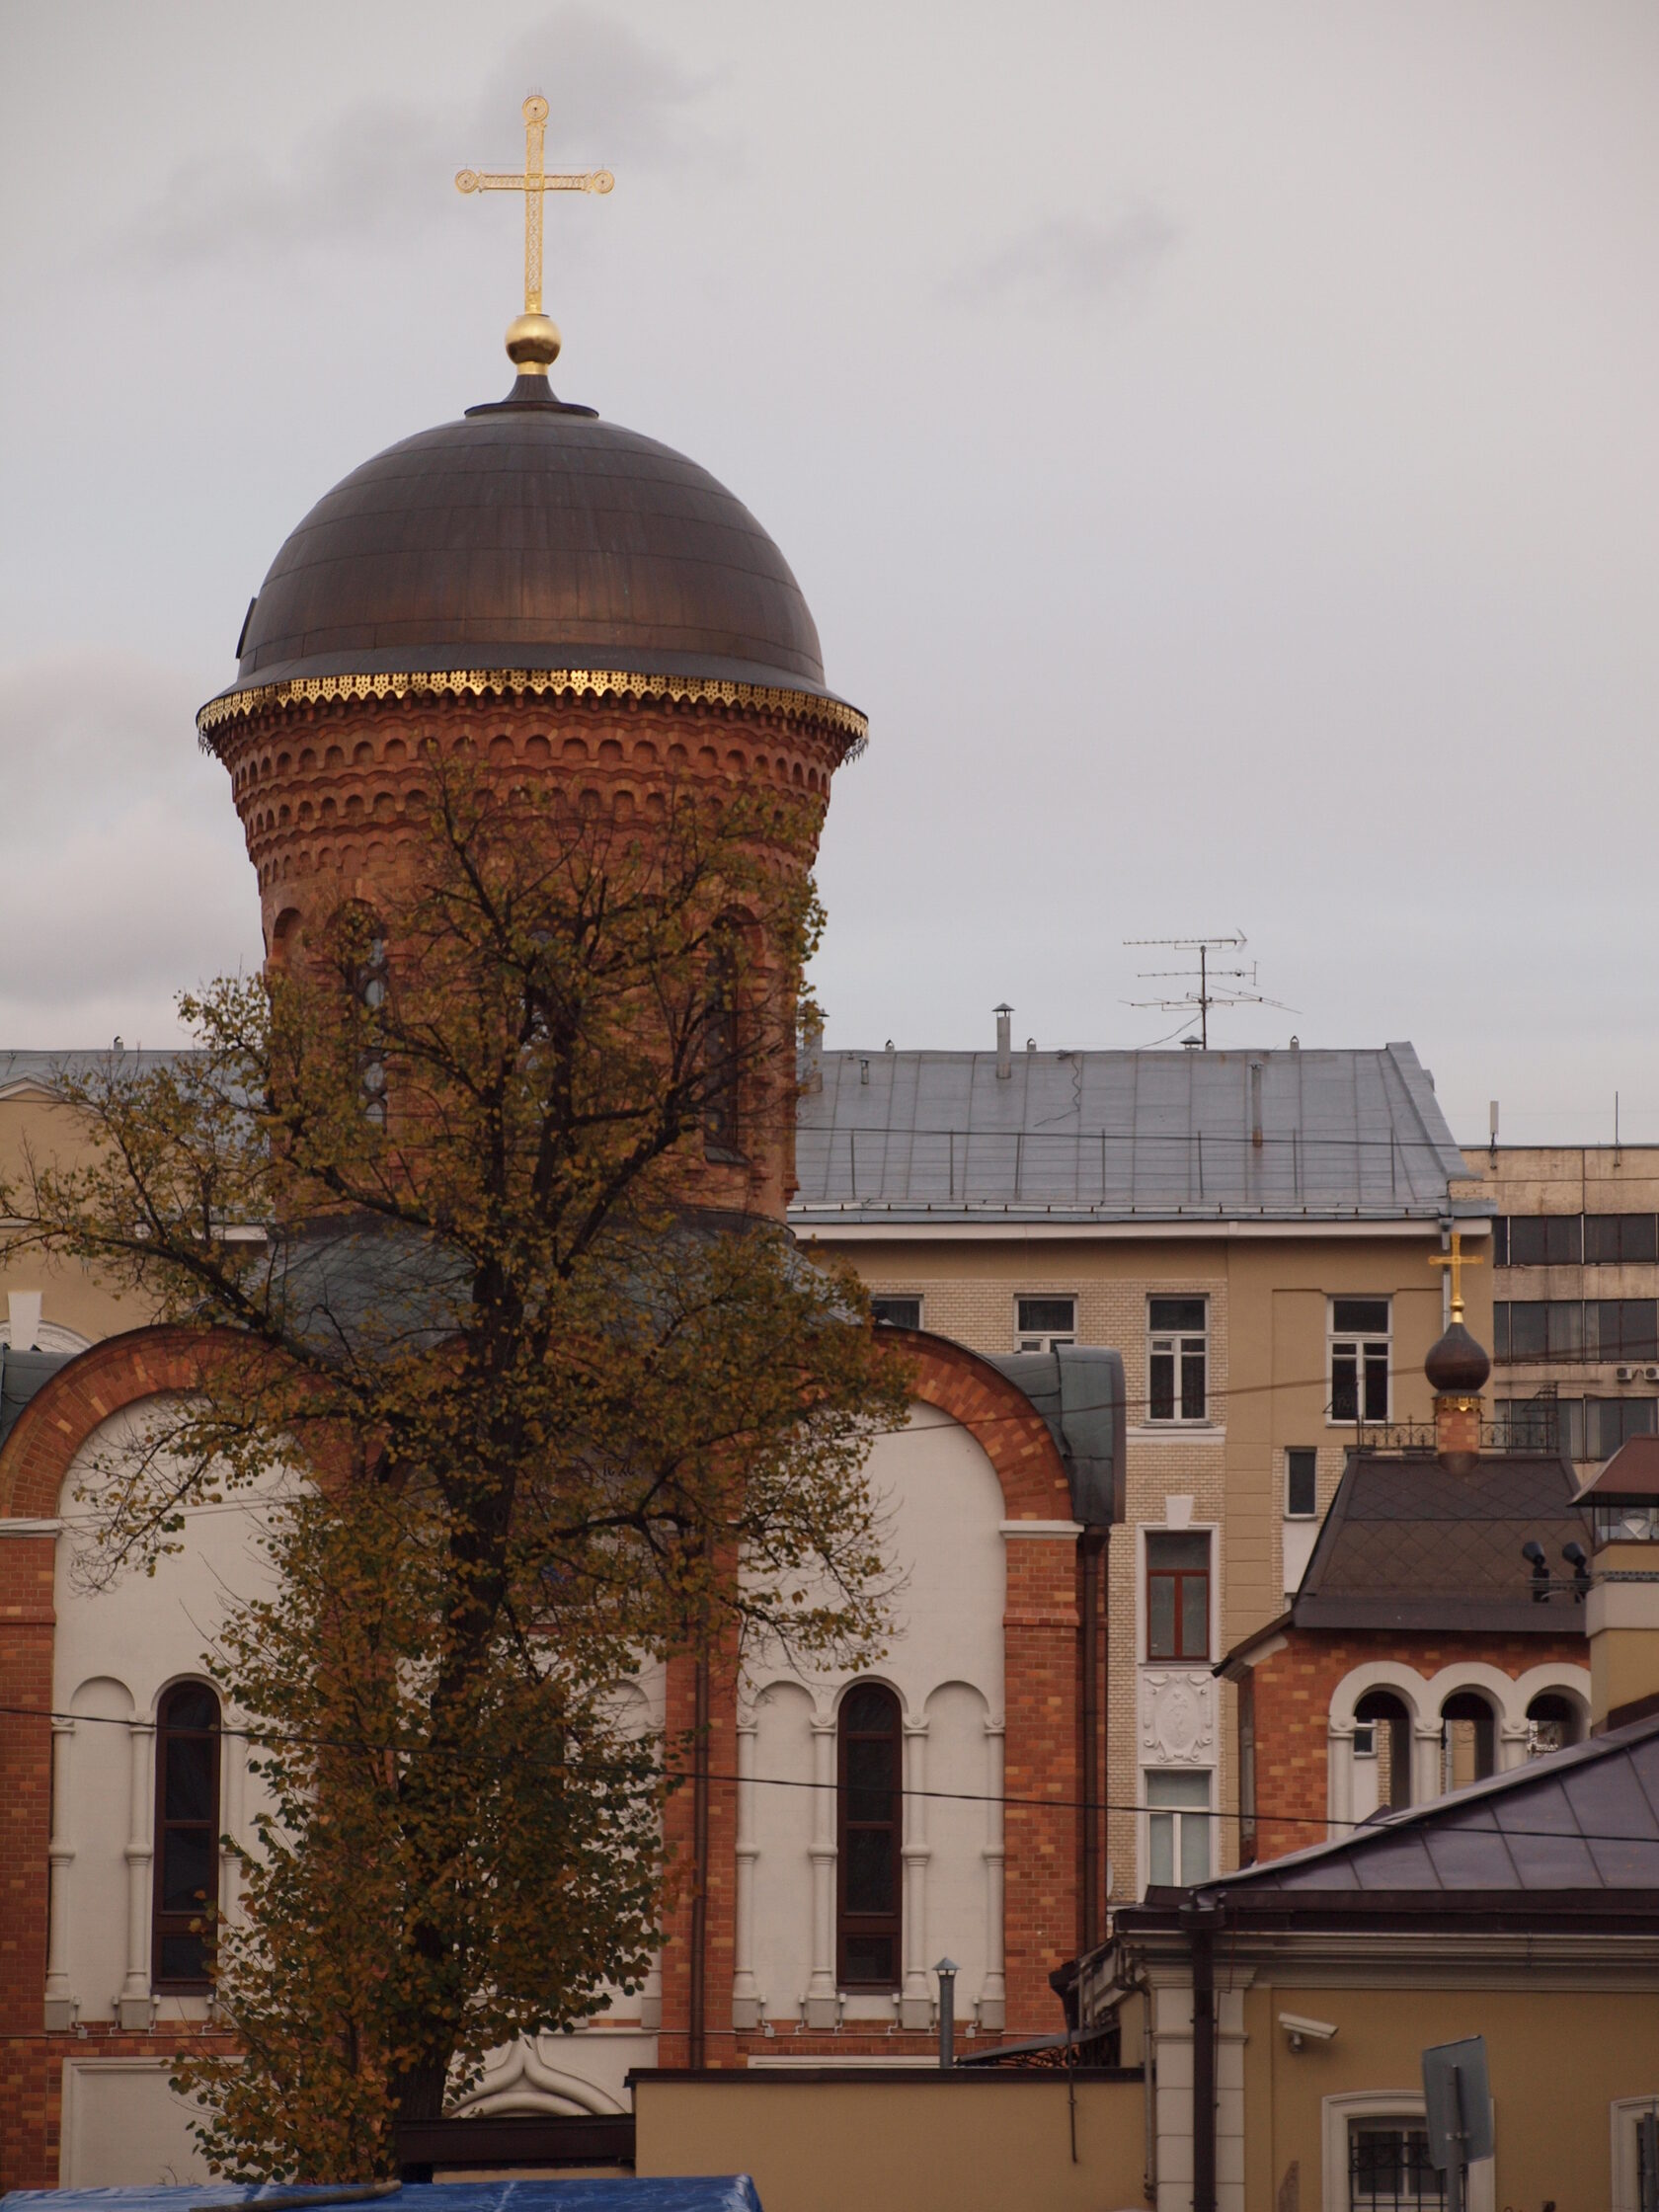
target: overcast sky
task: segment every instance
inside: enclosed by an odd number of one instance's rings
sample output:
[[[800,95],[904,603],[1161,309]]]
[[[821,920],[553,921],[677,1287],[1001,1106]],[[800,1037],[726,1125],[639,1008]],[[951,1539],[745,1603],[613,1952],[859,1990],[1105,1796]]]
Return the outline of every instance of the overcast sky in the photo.
[[[558,388],[693,455],[742,496],[783,547],[818,618],[830,684],[871,715],[869,752],[838,775],[821,863],[830,930],[818,972],[834,1045],[989,1046],[998,998],[1042,1045],[1125,1045],[1182,1033],[1137,969],[1177,965],[1123,939],[1242,929],[1272,1006],[1217,1016],[1214,1035],[1238,1044],[1415,1042],[1462,1136],[1483,1137],[1492,1096],[1512,1141],[1589,1141],[1659,1134],[1655,934],[1659,707],[1659,13],[1650,0],[982,4],[440,0],[0,4],[0,1046],[167,1042],[175,989],[259,957],[256,891],[222,770],[196,750],[193,711],[231,676],[241,614],[285,534],[325,489],[376,449],[506,388],[501,330],[519,302],[519,202],[456,195],[456,168],[518,164],[524,92],[549,96],[548,165],[612,167],[613,196],[549,201],[547,303],[566,333]]]

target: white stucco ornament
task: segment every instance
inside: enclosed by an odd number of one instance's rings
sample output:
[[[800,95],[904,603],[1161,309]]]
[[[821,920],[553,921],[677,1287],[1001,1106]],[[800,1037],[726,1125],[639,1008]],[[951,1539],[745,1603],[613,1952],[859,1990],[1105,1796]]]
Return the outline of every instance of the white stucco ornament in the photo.
[[[1143,1669],[1140,1688],[1140,1736],[1143,1751],[1161,1764],[1213,1765],[1215,1761],[1215,1685],[1209,1674],[1180,1670]]]

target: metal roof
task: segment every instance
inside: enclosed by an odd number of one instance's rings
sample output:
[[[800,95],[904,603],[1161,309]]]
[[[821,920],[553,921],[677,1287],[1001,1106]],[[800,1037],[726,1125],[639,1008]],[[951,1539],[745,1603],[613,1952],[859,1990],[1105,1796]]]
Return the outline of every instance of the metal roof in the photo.
[[[1435,1458],[1354,1452],[1349,1462],[1287,1619],[1302,1628],[1468,1630],[1483,1633],[1583,1633],[1583,1614],[1561,1546],[1588,1534],[1585,1519],[1574,1503],[1575,1481],[1570,1467],[1556,1457],[1484,1455],[1466,1474],[1448,1471]],[[1542,1544],[1553,1578],[1546,1602],[1536,1602],[1533,1572],[1521,1549],[1530,1540]]]
[[[1659,1721],[1656,1714],[1432,1801],[1367,1824],[1347,1836],[1203,1884],[1196,1895],[1235,1897],[1265,1891],[1482,1892],[1659,1891]]]
[[[1491,1215],[1489,1198],[1451,1196],[1451,1181],[1467,1182],[1467,1169],[1412,1046],[1398,1042],[1373,1050],[1177,1051],[1036,1050],[1013,1054],[1009,1076],[998,1078],[994,1052],[816,1051],[809,1056],[797,1121],[798,1193],[790,1218],[801,1228],[830,1224],[976,1221],[1434,1220],[1448,1214]]]

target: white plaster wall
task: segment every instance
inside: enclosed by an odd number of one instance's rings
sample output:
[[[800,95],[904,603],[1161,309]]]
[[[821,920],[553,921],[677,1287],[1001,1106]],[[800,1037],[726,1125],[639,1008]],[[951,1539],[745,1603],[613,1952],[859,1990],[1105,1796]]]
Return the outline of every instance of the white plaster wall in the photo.
[[[69,1743],[58,1751],[58,1773],[66,1797],[66,1828],[75,1856],[66,1872],[70,1893],[67,1965],[81,2020],[112,2020],[124,1971],[126,1952],[128,1882],[125,1853],[129,1830],[131,1735],[123,1723],[134,1713],[134,1700],[124,1684],[100,1674],[77,1686],[67,1698],[57,1692],[53,1707],[77,1716]]]
[[[811,1968],[812,1873],[809,1855],[814,1829],[814,1793],[810,1787],[768,1786],[768,1780],[810,1784],[813,1778],[812,1719],[816,1700],[801,1684],[775,1683],[756,1700],[753,1791],[755,1982],[763,2018],[798,2021]]]
[[[990,1906],[986,1847],[992,1828],[985,1798],[992,1746],[987,1722],[1000,1727],[1003,1712],[1004,1509],[1000,1485],[987,1454],[967,1430],[940,1410],[916,1403],[904,1430],[877,1438],[868,1462],[869,1480],[884,1512],[886,1541],[895,1583],[887,1652],[865,1672],[896,1690],[908,1726],[924,1725],[921,1759],[927,1792],[963,1791],[967,1803],[929,1794],[912,1808],[909,1837],[919,1832],[927,1847],[924,1915],[926,1963],[948,1952],[964,1970],[957,1983],[959,2017],[970,2018],[988,1972],[1002,1969],[987,1952]],[[776,1657],[754,1656],[747,1678],[756,1725],[751,1791],[753,1952],[750,1961],[766,2018],[795,2022],[814,1967],[812,1859],[817,1792],[767,1785],[767,1776],[794,1782],[824,1778],[814,1763],[813,1722],[830,1723],[848,1673],[788,1672]],[[885,2015],[881,2000],[861,1999],[849,2006],[847,2019]]]
[[[196,2184],[210,2177],[189,2132],[193,2106],[169,2090],[167,2059],[70,2059],[63,2063],[63,2107],[59,2186],[79,2188]]]
[[[959,2002],[964,2012],[980,1997],[988,1963],[987,1943],[987,1807],[981,1803],[931,1795],[923,1806],[928,1850],[926,1961],[930,1964],[945,1954],[957,1961]],[[983,1793],[986,1784],[988,1700],[977,1687],[954,1681],[936,1690],[928,1699],[927,1789]]]

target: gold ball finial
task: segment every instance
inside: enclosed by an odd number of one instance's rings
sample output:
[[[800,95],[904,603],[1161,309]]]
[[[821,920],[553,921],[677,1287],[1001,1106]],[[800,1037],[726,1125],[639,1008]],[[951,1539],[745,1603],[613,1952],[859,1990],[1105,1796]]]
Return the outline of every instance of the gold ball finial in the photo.
[[[518,316],[509,325],[506,336],[506,352],[520,373],[545,374],[560,354],[562,341],[556,322],[542,312],[527,312]]]
[[[546,99],[538,94],[532,94],[524,100],[521,112],[524,121],[528,124],[544,123],[549,118],[549,105]]]

